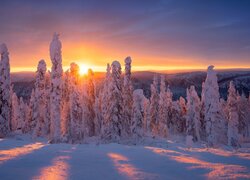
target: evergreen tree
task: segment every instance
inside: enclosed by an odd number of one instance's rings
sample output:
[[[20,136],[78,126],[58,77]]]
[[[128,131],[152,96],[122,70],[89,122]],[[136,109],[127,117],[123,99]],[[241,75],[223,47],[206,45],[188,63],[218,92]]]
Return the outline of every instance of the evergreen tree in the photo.
[[[53,37],[52,41],[50,44],[50,57],[52,62],[51,79],[51,83],[50,104],[50,110],[51,108],[50,114],[51,118],[50,135],[50,142],[52,143],[56,143],[60,142],[61,134],[61,110],[62,106],[61,102],[62,98],[62,72],[63,74],[62,66],[61,47],[62,47],[61,43],[59,39],[59,35],[55,33]]]
[[[228,145],[237,147],[238,145],[239,147],[239,130],[238,132],[239,124],[239,115],[237,111],[237,95],[236,90],[234,86],[232,81],[231,80],[230,85],[228,92],[228,105],[229,113],[228,130],[227,134],[228,138]]]
[[[143,133],[143,104],[144,98],[145,98],[143,94],[143,90],[142,89],[138,89],[133,92],[133,100],[132,113],[131,130],[133,138],[133,139],[135,142],[142,138],[144,134]]]
[[[158,130],[157,126],[159,125],[157,125],[158,121],[157,123],[158,117],[158,111],[159,103],[158,105],[159,100],[158,89],[158,80],[157,75],[154,75],[153,84],[151,84],[151,89],[150,106],[150,131],[155,135],[157,134]]]
[[[244,94],[243,92],[242,95],[237,95],[237,106],[239,117],[239,133],[243,138],[247,138],[250,137],[250,106],[248,100]]]
[[[70,136],[71,142],[75,143],[78,142],[78,143],[81,142],[84,136],[84,133],[82,127],[83,127],[82,114],[82,108],[80,92],[80,81],[79,83],[80,77],[80,73],[79,75],[80,70],[79,66],[77,64],[73,63],[71,63],[70,68],[70,79],[71,81],[70,86],[71,84],[70,91],[70,95],[69,99],[70,103]]]
[[[130,57],[127,57],[125,60],[125,70],[123,88],[123,94],[122,92],[123,98],[123,114],[124,128],[123,126],[124,132],[124,136],[127,136],[131,134],[130,128],[131,122],[132,109],[133,101],[133,90],[131,78],[131,63],[132,61]]]
[[[159,124],[158,131],[159,135],[163,137],[167,137],[168,132],[167,121],[168,117],[167,100],[166,87],[165,83],[165,79],[164,75],[161,75],[160,89],[159,102],[159,115],[158,120]]]
[[[216,72],[213,70],[214,66],[209,66],[207,72],[207,76],[205,81],[203,90],[202,95],[203,93],[204,111],[204,116],[207,140],[209,145],[212,146],[216,145],[218,142],[222,143],[226,143],[226,123],[224,118],[223,117],[219,101],[219,88],[217,80]]]
[[[194,86],[191,86],[190,89],[187,89],[187,116],[186,121],[187,131],[186,129],[187,136],[192,136],[194,141],[200,141],[201,122],[200,121],[200,110],[201,112],[200,106],[200,99],[198,96]]]
[[[12,114],[11,119],[10,127],[11,131],[16,131],[18,129],[18,125],[20,122],[20,113],[19,100],[17,96],[16,97],[16,93],[13,92],[12,95],[11,100],[12,98],[12,104],[11,108],[12,106],[11,116]]]
[[[95,135],[95,121],[94,123],[95,115],[94,107],[95,99],[95,92],[94,81],[94,77],[93,79],[94,74],[91,68],[90,70],[89,68],[88,73],[88,77],[87,94],[87,106],[88,112],[86,120],[87,120],[88,130],[88,136],[90,137]]]
[[[6,44],[1,44],[0,47],[1,60],[0,61],[0,138],[3,137],[5,137],[10,131],[11,111],[11,97],[10,92],[11,90],[10,73],[9,54]]]
[[[105,122],[102,133],[102,138],[109,141],[119,142],[121,138],[123,129],[122,112],[123,112],[122,107],[123,104],[122,99],[122,87],[121,70],[121,66],[119,62],[117,61],[113,61],[112,66],[111,83],[110,81],[109,90],[107,96],[108,105],[106,114],[105,115],[104,120]]]
[[[48,131],[46,128],[46,123],[47,125],[46,118],[46,108],[48,101],[47,103],[46,94],[46,70],[47,72],[46,64],[44,60],[40,60],[37,68],[35,86],[35,92],[34,90],[35,96],[35,104],[37,112],[34,113],[36,113],[36,117],[35,122],[36,120],[35,128],[33,134],[35,137],[44,136],[45,136]]]

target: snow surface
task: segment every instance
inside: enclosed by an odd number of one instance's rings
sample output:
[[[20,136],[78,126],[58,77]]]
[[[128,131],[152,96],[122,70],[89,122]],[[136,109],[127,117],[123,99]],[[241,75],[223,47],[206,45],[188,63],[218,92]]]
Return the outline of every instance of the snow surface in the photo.
[[[243,148],[236,150],[226,147],[219,149],[207,148],[202,145],[194,144],[192,148],[187,148],[183,140],[168,141],[164,140],[148,139],[140,145],[132,146],[117,144],[101,144],[95,143],[70,145],[72,144],[47,144],[44,140],[36,141],[32,140],[27,136],[16,136],[8,139],[0,139],[0,176],[1,180],[10,179],[96,179],[175,179],[246,179],[250,178],[250,148]]]

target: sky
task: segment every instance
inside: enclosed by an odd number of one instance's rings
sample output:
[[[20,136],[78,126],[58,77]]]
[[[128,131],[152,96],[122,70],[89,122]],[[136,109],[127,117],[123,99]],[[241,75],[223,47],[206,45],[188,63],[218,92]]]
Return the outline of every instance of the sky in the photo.
[[[75,62],[82,66],[89,67],[97,71],[105,71],[106,63],[118,60],[123,64],[126,57],[131,55],[133,70],[157,70],[180,69],[205,69],[208,65],[212,64],[219,68],[250,68],[250,1],[244,0],[176,0],[80,0],[0,0],[0,43],[6,43],[9,50],[11,67],[12,71],[22,71],[35,70],[39,60],[44,58],[49,68],[51,64],[49,54],[49,45],[54,32],[59,33],[62,46],[63,66],[67,67],[71,62]]]

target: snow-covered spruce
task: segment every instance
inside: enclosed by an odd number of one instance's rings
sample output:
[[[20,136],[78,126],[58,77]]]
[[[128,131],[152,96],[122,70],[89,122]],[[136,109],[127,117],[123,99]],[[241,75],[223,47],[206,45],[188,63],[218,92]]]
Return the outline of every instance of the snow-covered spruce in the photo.
[[[222,114],[222,113],[219,101],[219,89],[217,77],[216,73],[213,68],[215,67],[213,66],[209,66],[207,70],[207,75],[202,91],[202,97],[204,104],[204,117],[206,133],[206,139],[209,145],[212,146],[216,145],[218,143],[226,143],[227,139],[226,135],[227,133],[226,126],[226,122]]]
[[[59,35],[55,33],[53,37],[52,41],[50,44],[50,56],[52,64],[51,77],[51,83],[50,104],[50,110],[51,108],[50,115],[51,122],[50,131],[50,141],[51,143],[55,143],[60,142],[61,138],[61,122],[62,96],[62,75],[63,71],[62,68],[62,63],[61,50],[62,46],[60,41],[59,39]]]
[[[201,140],[200,135],[201,128],[200,115],[200,110],[201,112],[200,105],[200,99],[198,96],[194,86],[191,86],[190,89],[187,89],[187,107],[186,126],[186,130],[187,136],[192,136],[194,142],[195,141],[199,141]]]
[[[158,133],[158,112],[159,102],[158,85],[158,78],[156,74],[155,74],[153,79],[153,83],[151,85],[151,89],[150,106],[150,131],[155,135],[159,134]]]
[[[0,47],[1,60],[0,61],[0,137],[5,137],[10,132],[10,128],[11,114],[11,93],[10,95],[11,90],[10,73],[9,54],[7,47],[5,44],[1,44]]]
[[[125,60],[125,67],[124,80],[122,92],[123,98],[123,114],[124,128],[123,126],[124,132],[124,136],[128,136],[131,135],[130,127],[131,123],[132,108],[133,100],[133,90],[131,78],[131,65],[132,61],[130,57],[127,57]]]
[[[35,125],[34,131],[33,133],[34,137],[45,136],[47,135],[48,129],[47,129],[49,121],[46,117],[46,109],[48,102],[46,96],[46,73],[47,69],[45,61],[43,59],[39,61],[36,74],[35,87],[34,94],[35,92],[35,100],[34,104],[36,112],[33,112],[33,114],[36,114]]]
[[[228,145],[238,147],[239,145],[239,130],[238,132],[239,124],[239,116],[237,108],[237,95],[236,90],[234,86],[232,81],[231,80],[228,92],[228,108],[229,112],[228,129],[227,133],[228,139]]]
[[[122,95],[121,66],[119,62],[118,61],[114,61],[113,60],[111,68],[112,67],[111,81],[109,87],[108,94],[106,94],[109,105],[107,108],[107,111],[104,118],[104,122],[105,122],[102,133],[102,139],[106,141],[114,142],[118,142],[122,139],[120,138],[125,138],[127,137],[122,137],[122,131],[124,131],[123,127],[122,115],[123,109],[122,111],[123,106]]]
[[[158,134],[162,137],[167,137],[168,133],[168,128],[167,124],[168,118],[168,113],[167,98],[166,87],[165,80],[165,76],[163,75],[161,75],[160,87],[159,102],[159,110],[158,123],[159,121],[158,128]]]
[[[87,92],[87,117],[86,117],[88,129],[88,136],[91,137],[97,134],[96,133],[95,127],[99,126],[98,125],[98,123],[96,123],[96,126],[94,121],[95,119],[95,113],[94,109],[95,97],[95,93],[94,78],[94,74],[92,70],[93,69],[89,69],[88,71],[88,75]]]
[[[132,113],[131,130],[132,135],[134,142],[136,142],[142,138],[144,134],[143,131],[143,116],[144,118],[143,109],[143,104],[145,97],[142,89],[138,89],[133,92],[133,100]]]
[[[80,76],[79,71],[80,73],[80,69],[78,65],[74,63],[71,63],[70,70],[70,93],[69,100],[70,118],[70,122],[69,126],[70,130],[69,137],[69,141],[74,143],[79,142],[77,143],[81,142],[84,136],[82,116],[83,116],[82,113],[81,99],[80,92],[80,84],[79,80]]]

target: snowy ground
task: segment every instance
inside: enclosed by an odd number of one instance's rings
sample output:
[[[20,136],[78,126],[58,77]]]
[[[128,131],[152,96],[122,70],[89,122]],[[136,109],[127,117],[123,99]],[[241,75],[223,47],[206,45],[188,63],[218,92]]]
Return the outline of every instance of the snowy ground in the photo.
[[[230,148],[216,149],[209,149],[198,146],[194,148],[187,148],[184,144],[170,141],[166,143],[158,142],[152,142],[151,145],[130,146],[117,144],[102,144],[98,145],[94,144],[68,145],[70,144],[48,144],[44,142],[35,142],[26,137],[6,139],[0,139],[0,180],[11,179],[103,179],[185,179],[230,179],[234,178],[245,179],[250,179],[250,148],[242,148],[236,151],[230,150]]]

